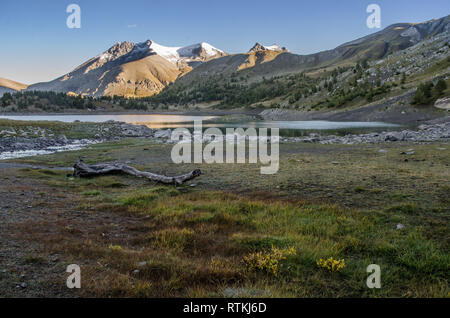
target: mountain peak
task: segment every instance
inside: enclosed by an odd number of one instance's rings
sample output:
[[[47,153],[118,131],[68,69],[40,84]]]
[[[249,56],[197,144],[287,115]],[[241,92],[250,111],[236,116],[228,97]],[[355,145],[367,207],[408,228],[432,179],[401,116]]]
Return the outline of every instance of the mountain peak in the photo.
[[[210,59],[227,55],[225,52],[205,42],[190,45],[182,47],[172,47],[161,45],[151,40],[146,40],[145,42],[135,43],[127,41],[123,42],[118,42],[106,51],[98,56],[101,65],[107,62],[113,61],[123,57],[129,61],[131,60],[143,58],[147,56],[156,54],[166,59],[170,62],[176,64],[182,61],[188,62],[193,61],[206,61]]]
[[[222,56],[227,55],[225,52],[212,46],[209,43],[203,42],[182,47],[170,47],[161,45],[151,41],[147,41],[146,44],[151,51],[165,58],[173,63],[177,63],[181,61],[189,62],[194,60],[205,61],[214,58]]]
[[[287,48],[278,46],[277,44],[274,44],[270,46],[264,46],[257,42],[250,50],[249,52],[269,51],[284,52],[289,52],[289,50]]]

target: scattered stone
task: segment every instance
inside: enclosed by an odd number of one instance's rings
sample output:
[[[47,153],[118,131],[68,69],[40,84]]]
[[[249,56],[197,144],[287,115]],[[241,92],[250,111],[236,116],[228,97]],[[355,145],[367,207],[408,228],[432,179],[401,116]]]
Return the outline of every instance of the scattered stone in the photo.
[[[371,133],[358,135],[350,134],[345,136],[327,135],[322,136],[315,134],[311,134],[305,137],[284,137],[280,138],[280,142],[298,142],[309,143],[332,144],[349,144],[372,143],[397,142],[401,141],[416,142],[446,141],[450,139],[450,121],[440,124],[424,125],[420,125],[417,130],[406,130],[394,132]]]
[[[166,130],[158,130],[154,133],[154,137],[157,138],[170,138],[172,133],[170,129]]]
[[[3,153],[30,151],[45,151],[54,152],[61,149],[74,150],[74,148],[79,149],[91,144],[100,142],[118,140],[125,137],[150,138],[157,142],[164,143],[172,143],[170,139],[172,130],[153,130],[144,125],[136,125],[113,121],[109,121],[98,125],[86,126],[95,138],[78,140],[68,138],[64,135],[60,135],[56,138],[54,132],[50,129],[46,129],[30,127],[17,133],[11,129],[0,131],[0,160],[2,157]],[[329,135],[321,135],[316,133],[312,133],[304,137],[281,137],[280,142],[295,142],[329,144],[350,144],[373,143],[396,142],[402,141],[413,142],[431,142],[435,141],[444,142],[450,140],[450,121],[447,122],[423,125],[419,126],[417,130],[405,130],[401,131],[361,134],[349,134],[345,136]],[[380,149],[378,153],[387,153],[386,149]],[[438,150],[446,150],[444,147]],[[35,136],[34,138],[24,136]]]
[[[404,225],[399,223],[398,225],[397,223],[396,229],[399,230],[403,229],[406,227]]]
[[[69,141],[65,135],[63,134],[59,136],[57,140],[59,142],[65,144],[69,143]]]
[[[391,132],[385,135],[385,141],[389,141],[393,142],[398,141],[403,141],[405,140],[405,136],[404,132]]]
[[[147,262],[145,261],[141,262],[139,262],[138,265],[139,267],[143,267],[147,265]]]
[[[140,270],[136,269],[133,271],[133,274],[139,274],[140,272]]]
[[[243,288],[233,288],[229,287],[224,289],[222,293],[224,297],[231,298],[253,297],[260,297],[265,294],[263,290],[262,290]]]
[[[443,98],[436,100],[436,101],[434,105],[437,108],[446,110],[450,110],[450,98]]]
[[[20,287],[23,288],[27,288],[28,284],[27,286],[27,283],[24,282],[20,284]]]
[[[334,165],[338,165],[340,163],[336,161],[332,161],[334,162],[330,162]]]
[[[190,187],[196,187],[198,185],[196,184],[190,184]]]

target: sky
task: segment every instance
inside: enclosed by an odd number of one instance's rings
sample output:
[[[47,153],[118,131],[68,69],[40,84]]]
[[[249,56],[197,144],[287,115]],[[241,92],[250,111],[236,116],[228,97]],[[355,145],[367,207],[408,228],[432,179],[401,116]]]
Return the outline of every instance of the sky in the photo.
[[[276,44],[286,47],[296,54],[308,54],[334,48],[344,43],[381,30],[367,28],[366,21],[369,14],[365,11],[368,5],[373,3],[381,6],[381,28],[400,22],[421,22],[450,15],[450,0],[373,0],[369,1],[361,0],[202,0],[189,1],[183,0],[120,0],[0,0],[0,77],[6,78],[27,84],[52,80],[68,72],[89,59],[105,51],[115,43],[121,41],[142,42],[149,39],[166,46],[183,46],[205,41],[229,53],[247,52],[256,42],[266,45]],[[65,23],[69,15],[66,11],[67,6],[72,3],[81,6],[81,29],[69,29]]]

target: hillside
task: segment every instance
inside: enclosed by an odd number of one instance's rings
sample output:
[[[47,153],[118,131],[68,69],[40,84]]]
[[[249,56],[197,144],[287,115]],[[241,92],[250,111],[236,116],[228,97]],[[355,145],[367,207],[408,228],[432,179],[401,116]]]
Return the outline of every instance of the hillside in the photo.
[[[175,82],[150,100],[156,103],[179,105],[190,107],[205,104],[213,104],[221,108],[255,107],[276,108],[285,107],[309,111],[330,108],[362,105],[387,96],[405,93],[408,89],[415,88],[424,80],[434,80],[438,75],[448,79],[447,67],[431,68],[435,63],[441,62],[446,65],[446,59],[449,55],[448,45],[450,30],[450,16],[444,18],[417,24],[396,24],[369,36],[342,45],[333,50],[305,56],[296,55],[285,51],[272,51],[259,48],[248,53],[225,56],[201,65]]]
[[[6,93],[13,93],[27,88],[29,86],[27,85],[10,80],[2,78],[0,78],[0,97],[1,97]]]

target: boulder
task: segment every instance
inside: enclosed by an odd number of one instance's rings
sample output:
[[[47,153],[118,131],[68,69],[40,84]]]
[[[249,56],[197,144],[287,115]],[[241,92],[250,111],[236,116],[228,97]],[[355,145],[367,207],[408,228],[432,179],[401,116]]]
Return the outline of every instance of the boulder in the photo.
[[[390,132],[385,135],[385,141],[405,141],[407,136],[407,131],[402,131],[400,132]]]
[[[171,130],[169,129],[167,130],[158,130],[154,133],[154,137],[157,138],[170,138],[171,136]]]
[[[65,135],[64,134],[60,134],[62,135],[58,136],[57,140],[58,142],[63,144],[67,144],[69,141]]]
[[[436,101],[434,106],[437,108],[446,110],[450,110],[450,98],[441,98],[443,99],[439,99]]]

